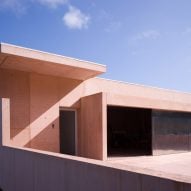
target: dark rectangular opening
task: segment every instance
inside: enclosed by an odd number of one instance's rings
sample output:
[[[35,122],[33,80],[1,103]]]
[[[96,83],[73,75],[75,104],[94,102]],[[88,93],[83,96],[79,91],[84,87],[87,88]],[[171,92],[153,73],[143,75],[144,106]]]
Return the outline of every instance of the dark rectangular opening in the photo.
[[[64,109],[60,110],[60,153],[72,155],[75,155],[76,153],[76,118],[76,112],[73,110],[62,110]]]
[[[108,156],[126,156],[147,155],[151,155],[152,153],[152,136],[151,113],[151,109],[136,108],[124,107],[112,106],[108,106],[107,109],[107,146]]]
[[[152,122],[153,128],[153,154],[156,155],[175,153],[187,152],[191,150],[191,113],[189,112],[171,111],[153,110],[152,112],[153,124]]]

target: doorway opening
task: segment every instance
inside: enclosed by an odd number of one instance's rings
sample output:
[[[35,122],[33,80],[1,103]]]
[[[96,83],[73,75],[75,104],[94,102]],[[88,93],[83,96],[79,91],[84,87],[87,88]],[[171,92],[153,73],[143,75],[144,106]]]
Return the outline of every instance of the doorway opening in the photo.
[[[136,108],[126,107],[112,106],[108,106],[107,109],[107,148],[108,156],[110,157],[114,156],[118,157],[123,156],[130,156],[147,155],[151,155],[152,153],[152,110],[150,109]]]
[[[76,110],[70,109],[60,109],[60,116],[59,120],[60,124],[60,153],[64,154],[75,155],[76,155],[77,150],[76,148],[77,138],[77,134],[76,129],[77,131],[76,122]]]

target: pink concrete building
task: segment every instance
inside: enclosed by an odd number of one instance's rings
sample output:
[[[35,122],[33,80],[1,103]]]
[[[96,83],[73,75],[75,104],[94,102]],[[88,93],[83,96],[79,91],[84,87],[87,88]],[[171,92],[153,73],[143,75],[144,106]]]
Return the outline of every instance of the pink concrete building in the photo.
[[[191,190],[191,167],[189,163],[191,159],[191,94],[109,80],[96,77],[106,71],[106,66],[94,63],[20,47],[1,43],[0,48],[0,137],[0,188],[6,190],[105,190]]]

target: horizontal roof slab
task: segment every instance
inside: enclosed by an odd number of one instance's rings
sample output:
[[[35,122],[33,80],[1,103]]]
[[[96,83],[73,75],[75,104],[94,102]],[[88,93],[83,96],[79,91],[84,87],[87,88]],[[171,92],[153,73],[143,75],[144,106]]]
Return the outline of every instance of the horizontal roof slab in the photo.
[[[13,69],[23,71],[49,75],[69,78],[73,79],[84,80],[94,77],[105,72],[106,70],[106,66],[76,59],[58,55],[30,49],[3,43],[1,43],[0,46],[0,68]]]

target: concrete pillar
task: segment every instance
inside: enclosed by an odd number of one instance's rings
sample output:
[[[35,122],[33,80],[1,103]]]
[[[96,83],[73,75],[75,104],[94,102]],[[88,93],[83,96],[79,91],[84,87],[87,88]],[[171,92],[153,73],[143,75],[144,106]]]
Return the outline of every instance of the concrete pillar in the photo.
[[[1,98],[0,101],[0,146],[4,145],[8,145],[10,142],[10,100],[6,98]]]
[[[0,99],[0,148],[2,145],[2,99]]]

